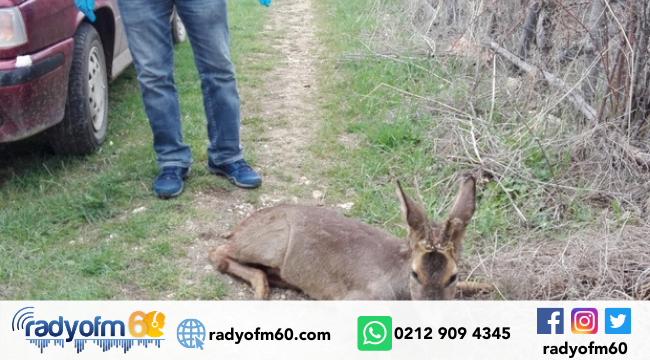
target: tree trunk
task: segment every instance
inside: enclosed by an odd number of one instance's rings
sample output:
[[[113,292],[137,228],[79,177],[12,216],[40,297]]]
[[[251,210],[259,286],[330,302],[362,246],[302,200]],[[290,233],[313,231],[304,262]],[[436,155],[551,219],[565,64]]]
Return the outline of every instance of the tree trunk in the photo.
[[[541,2],[533,0],[526,17],[522,30],[519,41],[519,45],[517,53],[522,60],[526,60],[528,57],[528,53],[531,41],[532,41],[536,31],[538,22],[539,14],[541,7]]]
[[[588,45],[585,50],[584,63],[585,67],[584,80],[582,87],[583,96],[588,103],[593,103],[598,84],[598,75],[602,70],[601,57],[604,45],[605,6],[602,0],[591,0],[589,14],[587,18],[588,38]]]

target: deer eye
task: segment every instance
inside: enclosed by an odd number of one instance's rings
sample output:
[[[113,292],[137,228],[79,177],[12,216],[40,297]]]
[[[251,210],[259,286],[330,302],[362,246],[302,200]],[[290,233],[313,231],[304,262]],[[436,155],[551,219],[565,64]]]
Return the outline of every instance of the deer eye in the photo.
[[[420,280],[417,273],[414,271],[411,272],[411,277],[419,283],[420,283]]]
[[[451,276],[447,285],[448,286],[449,286],[455,283],[456,282],[458,277],[457,274],[455,274]]]

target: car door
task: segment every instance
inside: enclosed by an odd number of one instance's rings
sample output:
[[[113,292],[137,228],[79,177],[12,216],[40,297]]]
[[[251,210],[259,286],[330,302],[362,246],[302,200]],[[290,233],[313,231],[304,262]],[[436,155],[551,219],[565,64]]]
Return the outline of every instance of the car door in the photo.
[[[111,75],[111,79],[115,79],[122,71],[131,64],[132,58],[128,48],[128,45],[123,25],[117,4],[117,0],[109,0],[109,4],[115,15],[115,36],[114,55]]]

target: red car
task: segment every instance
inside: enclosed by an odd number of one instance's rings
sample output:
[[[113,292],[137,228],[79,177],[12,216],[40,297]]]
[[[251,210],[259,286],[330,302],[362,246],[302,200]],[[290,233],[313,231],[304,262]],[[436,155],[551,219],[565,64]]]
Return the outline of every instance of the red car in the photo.
[[[107,124],[108,83],[132,63],[117,5],[115,0],[96,0],[95,5],[96,22],[90,23],[76,7],[73,0],[0,0],[0,143],[15,141],[45,131],[54,150],[61,154],[89,154],[102,144],[106,136]],[[172,34],[175,42],[183,41],[185,35],[183,25],[174,13],[172,17]]]

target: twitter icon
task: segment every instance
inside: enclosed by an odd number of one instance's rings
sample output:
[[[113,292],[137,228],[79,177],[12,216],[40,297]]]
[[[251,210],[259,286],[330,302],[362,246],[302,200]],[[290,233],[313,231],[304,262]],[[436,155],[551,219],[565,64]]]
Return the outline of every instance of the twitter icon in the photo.
[[[605,334],[631,334],[631,308],[605,308]]]

